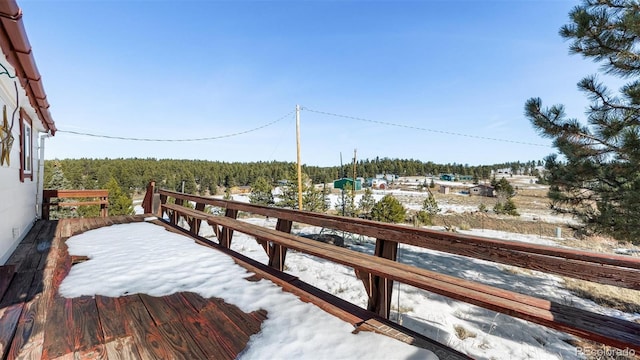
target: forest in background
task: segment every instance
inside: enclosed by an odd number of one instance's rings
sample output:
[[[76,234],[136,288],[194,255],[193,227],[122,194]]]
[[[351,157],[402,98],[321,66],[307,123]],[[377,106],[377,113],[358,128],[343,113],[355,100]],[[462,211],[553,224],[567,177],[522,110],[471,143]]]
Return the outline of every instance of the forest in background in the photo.
[[[79,159],[49,160],[45,161],[44,185],[46,189],[52,182],[54,169],[62,173],[71,189],[95,189],[104,188],[113,177],[122,190],[131,196],[144,191],[150,180],[155,180],[160,187],[175,190],[181,190],[183,180],[185,193],[213,194],[220,193],[220,188],[227,188],[235,186],[251,186],[260,176],[274,181],[295,178],[296,163],[277,161],[248,163],[193,160],[121,158],[119,159]],[[525,174],[536,174],[535,166],[542,166],[542,161],[515,162],[489,165],[472,166],[465,164],[439,164],[410,159],[375,158],[359,160],[356,164],[357,177],[373,177],[377,174],[395,174],[399,176],[422,176],[449,173],[464,175],[471,175],[480,180],[490,178],[492,170],[508,168],[517,173],[521,171]],[[327,183],[339,178],[353,176],[353,164],[349,163],[342,166],[325,167],[302,165],[302,171],[315,183]]]

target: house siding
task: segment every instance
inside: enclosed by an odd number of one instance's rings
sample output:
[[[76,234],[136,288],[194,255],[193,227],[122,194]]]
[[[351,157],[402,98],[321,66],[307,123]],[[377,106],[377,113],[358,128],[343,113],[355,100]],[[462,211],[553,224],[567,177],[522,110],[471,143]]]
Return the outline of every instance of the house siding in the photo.
[[[36,206],[40,175],[38,144],[38,134],[44,131],[44,127],[40,121],[32,121],[32,146],[31,153],[33,157],[33,177],[24,179],[24,183],[20,181],[20,158],[21,154],[20,147],[20,120],[18,111],[12,130],[14,140],[10,155],[10,165],[4,164],[0,166],[0,226],[0,265],[5,264],[11,254],[33,225],[37,215]],[[2,122],[2,106],[7,105],[7,117],[10,126],[12,113],[16,107],[15,90],[13,80],[17,81],[18,85],[20,106],[31,119],[38,119],[34,109],[30,105],[24,90],[20,86],[20,82],[16,79],[11,79],[5,75],[0,75],[0,126]],[[12,73],[16,72],[4,59],[4,56],[0,53],[0,62]]]

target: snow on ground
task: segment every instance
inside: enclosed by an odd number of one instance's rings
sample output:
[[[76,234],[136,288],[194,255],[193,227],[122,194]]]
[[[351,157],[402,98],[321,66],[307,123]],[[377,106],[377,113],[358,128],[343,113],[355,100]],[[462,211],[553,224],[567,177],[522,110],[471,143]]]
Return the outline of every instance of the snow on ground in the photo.
[[[313,305],[300,301],[296,296],[282,291],[280,287],[266,280],[251,282],[243,279],[251,275],[245,269],[235,264],[231,258],[215,250],[201,246],[183,236],[172,233],[159,226],[146,223],[134,223],[100,228],[67,239],[70,255],[87,255],[91,260],[73,266],[59,288],[61,295],[67,297],[92,296],[99,295],[116,297],[128,294],[143,293],[155,296],[163,296],[178,292],[191,291],[206,297],[216,297],[221,298],[247,312],[264,309],[268,312],[268,319],[264,321],[260,332],[252,336],[247,347],[239,357],[243,359],[263,359],[266,353],[273,359],[438,359],[432,352],[409,345],[382,335],[366,332],[351,334],[353,327]],[[242,236],[236,236],[234,240],[242,240]]]
[[[431,293],[407,285],[395,283],[392,304],[392,317],[398,317],[399,308],[402,325],[479,359],[579,359],[575,348],[565,342],[571,336],[545,327]],[[557,276],[533,271],[521,270],[508,266],[405,245],[401,245],[398,254],[399,261],[411,265],[525,294],[533,294],[560,303],[578,307],[588,310],[633,321],[640,318],[640,314],[630,314],[600,306],[590,301],[575,296],[563,288],[563,280]],[[287,254],[286,271],[306,282],[362,307],[366,307],[367,298],[360,280],[356,279],[351,268],[320,259],[303,253],[291,251]],[[261,246],[251,237],[237,233],[233,237],[232,249],[266,264],[267,257]],[[558,245],[550,238],[488,230],[474,229],[463,233],[547,245]],[[374,239],[346,237],[345,242],[351,249],[372,254],[375,245]],[[275,227],[276,219],[250,218],[243,221],[262,226]],[[314,227],[294,228],[293,232],[299,234],[319,233],[321,229]],[[456,336],[456,327],[466,330],[476,335],[461,339]],[[212,229],[202,226],[201,235],[207,236],[212,234]]]

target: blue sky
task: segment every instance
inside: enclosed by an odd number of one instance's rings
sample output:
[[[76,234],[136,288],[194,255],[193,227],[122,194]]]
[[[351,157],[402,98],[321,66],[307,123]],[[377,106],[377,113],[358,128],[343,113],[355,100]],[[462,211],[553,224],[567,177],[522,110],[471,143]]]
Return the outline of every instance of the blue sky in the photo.
[[[541,97],[545,105],[564,103],[570,116],[581,118],[588,103],[575,85],[583,76],[597,72],[597,65],[567,52],[568,45],[557,33],[576,1],[375,1],[250,2],[178,1],[20,1],[23,17],[59,133],[46,144],[46,159],[91,157],[96,158],[145,157],[234,161],[296,161],[294,108],[297,103],[308,109],[409,126],[404,128],[321,114],[305,110],[301,112],[302,162],[311,165],[337,165],[341,153],[348,160],[357,147],[359,158],[410,158],[439,163],[487,164],[541,159],[554,151],[549,140],[541,138],[523,115],[524,103],[530,97]],[[286,118],[262,129],[238,136],[200,142],[136,142],[71,135],[64,130],[115,136],[167,139],[214,137],[246,131],[274,121],[291,112]],[[545,145],[535,146],[450,135],[426,130],[457,133]]]

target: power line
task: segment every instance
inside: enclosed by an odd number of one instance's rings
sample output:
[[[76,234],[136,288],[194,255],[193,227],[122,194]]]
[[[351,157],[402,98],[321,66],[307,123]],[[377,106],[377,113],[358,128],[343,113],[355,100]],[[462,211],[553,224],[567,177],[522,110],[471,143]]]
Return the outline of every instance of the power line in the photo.
[[[351,116],[315,110],[306,107],[302,107],[302,110],[304,110],[320,114],[337,117],[355,120],[372,123],[384,125],[417,130],[436,133],[457,136],[486,140],[503,142],[542,147],[550,147],[550,146],[542,144],[518,141],[498,138],[494,138],[460,133],[447,131],[437,130],[414,126],[394,123],[382,121],[374,120]]]
[[[66,133],[77,135],[117,140],[152,142],[187,142],[206,141],[232,137],[247,134],[270,126],[284,119],[293,114],[294,111],[290,111],[289,113],[273,121],[255,128],[239,132],[211,137],[180,139],[164,139],[142,138],[115,136],[104,135],[66,130],[57,130],[57,132]]]

